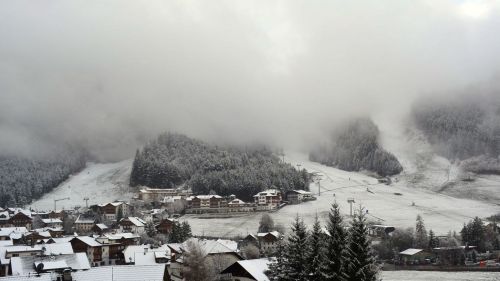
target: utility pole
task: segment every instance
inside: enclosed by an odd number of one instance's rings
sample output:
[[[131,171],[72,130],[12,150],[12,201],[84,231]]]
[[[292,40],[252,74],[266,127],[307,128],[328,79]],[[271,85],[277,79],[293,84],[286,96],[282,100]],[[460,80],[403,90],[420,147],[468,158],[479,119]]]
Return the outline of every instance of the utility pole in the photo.
[[[58,211],[56,209],[56,203],[59,201],[66,200],[70,200],[70,197],[65,197],[67,198],[54,199],[54,212]]]
[[[86,197],[83,199],[86,203],[86,207],[88,210],[88,202],[89,198],[87,197]]]
[[[319,177],[318,180],[317,184],[318,182],[318,197],[321,196],[321,177]]]
[[[347,202],[350,204],[350,216],[352,217],[353,215],[353,211],[352,206],[354,202],[355,204],[355,202],[354,198],[348,198]]]

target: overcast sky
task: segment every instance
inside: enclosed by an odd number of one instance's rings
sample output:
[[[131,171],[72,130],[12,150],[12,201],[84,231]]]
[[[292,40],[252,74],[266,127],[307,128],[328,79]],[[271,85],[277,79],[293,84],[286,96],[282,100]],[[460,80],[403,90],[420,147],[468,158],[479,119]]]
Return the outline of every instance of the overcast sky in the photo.
[[[500,5],[498,1],[310,1],[217,1],[57,0],[0,0],[0,152],[33,151],[33,143],[56,143],[60,140],[81,142],[106,159],[117,159],[133,155],[136,146],[162,131],[171,130],[206,139],[233,142],[261,141],[276,144],[296,145],[315,137],[339,119],[360,114],[384,113],[399,115],[406,112],[411,102],[420,95],[443,92],[491,80],[498,76],[500,65]]]

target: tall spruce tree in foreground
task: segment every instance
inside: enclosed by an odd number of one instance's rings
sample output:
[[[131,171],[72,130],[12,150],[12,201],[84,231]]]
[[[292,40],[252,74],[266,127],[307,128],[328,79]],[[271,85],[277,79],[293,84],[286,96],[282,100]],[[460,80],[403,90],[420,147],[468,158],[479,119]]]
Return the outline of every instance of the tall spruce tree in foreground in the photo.
[[[348,238],[348,258],[345,270],[347,276],[346,281],[377,281],[378,269],[375,263],[375,258],[371,247],[371,243],[368,238],[368,228],[367,228],[365,215],[362,208],[361,208],[354,216]]]
[[[284,265],[285,265],[284,275],[282,280],[289,281],[306,280],[307,272],[306,274],[307,255],[305,254],[309,252],[308,235],[306,227],[302,219],[297,215],[295,220],[291,228],[291,232],[288,238],[287,246],[284,257],[285,259]]]
[[[285,280],[284,277],[286,269],[285,260],[284,253],[285,255],[285,243],[281,237],[277,242],[276,247],[275,260],[269,264],[269,270],[266,274],[269,278],[270,281],[280,281]]]
[[[332,206],[329,215],[329,219],[327,225],[327,230],[329,235],[326,240],[325,259],[321,266],[321,272],[323,280],[332,281],[341,281],[345,280],[344,263],[346,259],[346,233],[344,229],[343,220],[337,203],[335,202]]]
[[[307,280],[312,281],[319,281],[323,280],[320,267],[325,259],[325,251],[324,247],[325,245],[322,232],[321,227],[317,214],[316,213],[315,221],[311,232],[308,240],[309,246],[309,251],[307,254]]]

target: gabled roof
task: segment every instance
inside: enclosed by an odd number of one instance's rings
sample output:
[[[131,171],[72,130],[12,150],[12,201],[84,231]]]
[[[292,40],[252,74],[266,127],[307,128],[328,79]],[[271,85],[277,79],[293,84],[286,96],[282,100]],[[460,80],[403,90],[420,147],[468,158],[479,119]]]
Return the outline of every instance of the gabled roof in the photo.
[[[151,244],[147,244],[143,245],[131,245],[127,246],[123,251],[124,259],[125,257],[125,262],[129,263],[130,262],[136,262],[137,265],[136,258],[141,255],[144,255],[144,253],[153,253],[153,256],[155,256],[155,253],[162,253],[166,255],[168,258],[170,255],[170,248],[165,244],[157,248],[151,248]],[[144,259],[142,259],[141,262],[144,262]]]
[[[236,267],[244,270],[249,276],[240,276],[243,277],[251,277],[257,281],[269,281],[269,279],[266,275],[265,272],[269,270],[269,264],[272,262],[266,258],[261,259],[242,260],[237,262],[225,269],[222,273],[228,273],[232,271]]]
[[[281,192],[280,191],[276,189],[267,189],[269,190],[265,190],[260,192],[255,195],[254,196],[254,197],[263,196],[274,196],[279,195],[277,194]]]
[[[411,256],[418,253],[423,251],[423,249],[418,249],[410,248],[406,250],[399,253],[401,255],[407,255]]]
[[[93,237],[85,236],[77,236],[70,241],[74,241],[72,240],[77,239],[86,244],[89,246],[94,247],[99,247],[103,245],[101,244],[94,239]]]
[[[127,217],[129,218],[124,218],[119,222],[127,221],[127,220],[131,222],[133,224],[138,227],[144,227],[146,223],[145,221],[137,217]]]
[[[271,231],[273,232],[269,232],[259,233],[256,235],[259,237],[263,237],[269,235],[271,235],[275,237],[276,238],[280,238],[281,234],[277,231]]]
[[[51,263],[63,261],[70,267],[74,270],[85,270],[90,269],[90,265],[86,253],[74,253],[74,254],[54,256],[48,257],[37,257],[33,256],[23,257],[15,257],[11,258],[12,275],[26,275],[29,273],[34,273],[35,271],[34,264],[37,262],[51,262]]]

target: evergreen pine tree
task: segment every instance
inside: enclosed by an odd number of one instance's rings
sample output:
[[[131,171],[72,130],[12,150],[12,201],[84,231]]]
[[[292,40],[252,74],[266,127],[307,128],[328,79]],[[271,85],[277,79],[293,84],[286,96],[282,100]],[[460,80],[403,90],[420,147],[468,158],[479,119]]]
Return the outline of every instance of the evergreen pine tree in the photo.
[[[375,262],[375,258],[371,248],[371,243],[368,238],[368,229],[366,225],[366,219],[362,208],[355,214],[349,233],[348,242],[348,258],[345,270],[347,276],[346,281],[377,281],[378,268]]]
[[[188,222],[187,221],[183,221],[181,225],[181,233],[182,233],[181,237],[180,237],[182,241],[184,241],[192,237],[192,233],[191,228]]]
[[[439,239],[437,238],[432,230],[432,228],[429,232],[429,243],[428,248],[431,249],[439,247]]]
[[[318,281],[323,280],[320,270],[321,263],[325,261],[324,246],[325,246],[322,232],[321,227],[317,214],[316,213],[315,221],[311,232],[309,238],[309,252],[307,258],[307,280],[312,281]]]
[[[338,204],[335,202],[332,206],[329,215],[329,219],[327,225],[327,230],[329,235],[326,239],[326,244],[325,257],[324,261],[321,265],[321,272],[323,280],[332,281],[345,281],[344,264],[346,257],[346,234],[344,228],[342,216],[341,216]]]
[[[416,219],[415,236],[415,248],[418,248],[423,249],[427,248],[429,242],[428,241],[427,233],[422,217],[418,214]]]
[[[265,273],[269,278],[270,281],[281,281],[285,280],[284,278],[285,266],[286,268],[284,255],[285,253],[285,242],[281,237],[277,242],[276,247],[275,260],[270,263],[269,266],[269,271]]]
[[[307,275],[306,270],[307,256],[305,254],[309,252],[308,243],[308,235],[306,227],[302,219],[297,215],[295,220],[291,228],[291,233],[288,238],[287,246],[284,257],[285,257],[285,266],[284,275],[282,280],[288,281],[305,280]]]

